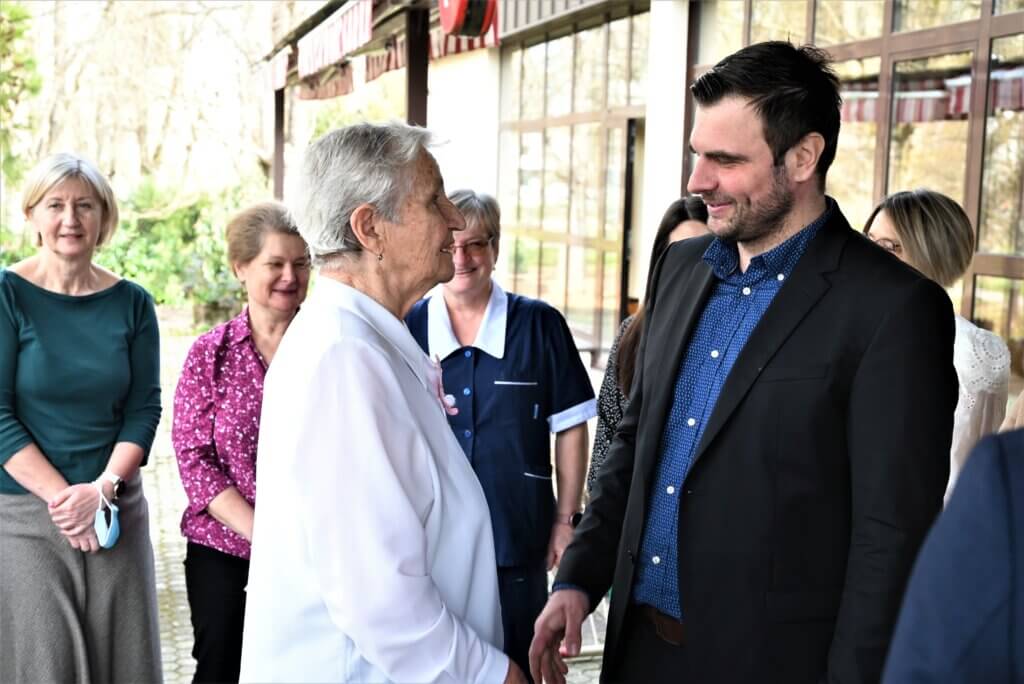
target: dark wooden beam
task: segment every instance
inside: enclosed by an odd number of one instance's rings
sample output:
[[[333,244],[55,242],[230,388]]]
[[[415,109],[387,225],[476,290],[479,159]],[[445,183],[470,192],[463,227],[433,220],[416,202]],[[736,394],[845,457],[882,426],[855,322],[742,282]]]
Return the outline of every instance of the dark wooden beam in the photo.
[[[285,107],[285,88],[274,91],[274,147],[272,172],[273,170],[273,192],[275,199],[283,200],[284,182]]]
[[[413,7],[406,10],[406,38],[405,42],[406,56],[406,80],[407,124],[426,127],[427,123],[427,96],[430,18],[428,9],[420,7]]]

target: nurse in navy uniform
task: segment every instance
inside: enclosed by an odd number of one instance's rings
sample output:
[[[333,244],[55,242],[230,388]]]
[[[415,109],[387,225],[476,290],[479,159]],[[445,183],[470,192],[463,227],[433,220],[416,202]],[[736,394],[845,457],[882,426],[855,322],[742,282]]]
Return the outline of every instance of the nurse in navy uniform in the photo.
[[[562,314],[542,301],[504,292],[491,278],[499,250],[500,214],[497,202],[490,196],[462,189],[449,197],[466,219],[467,228],[456,235],[454,250],[455,277],[436,295],[418,302],[405,319],[415,339],[431,357],[441,360],[443,386],[451,405],[449,422],[480,481],[489,505],[495,540],[506,653],[528,673],[527,654],[535,620],[545,604],[547,593],[546,571],[557,565],[572,535],[573,523],[578,519],[587,462],[587,420],[597,415],[593,388]],[[553,487],[550,433],[556,434],[554,468],[557,499]]]

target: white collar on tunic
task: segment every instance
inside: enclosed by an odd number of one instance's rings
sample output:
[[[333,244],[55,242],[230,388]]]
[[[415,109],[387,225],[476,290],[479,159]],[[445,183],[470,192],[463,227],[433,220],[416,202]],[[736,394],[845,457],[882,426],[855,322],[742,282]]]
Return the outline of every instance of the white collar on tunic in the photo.
[[[505,347],[508,301],[508,297],[502,288],[492,279],[492,291],[479,330],[472,346],[498,359],[503,358]],[[443,295],[443,287],[438,287],[428,301],[428,346],[431,355],[443,360],[462,347],[455,336]]]
[[[320,275],[310,298],[313,302],[321,302],[326,306],[343,308],[364,320],[392,345],[424,386],[433,392],[438,379],[434,365],[430,359],[422,350],[404,322],[396,317],[373,298],[359,290],[331,278]]]

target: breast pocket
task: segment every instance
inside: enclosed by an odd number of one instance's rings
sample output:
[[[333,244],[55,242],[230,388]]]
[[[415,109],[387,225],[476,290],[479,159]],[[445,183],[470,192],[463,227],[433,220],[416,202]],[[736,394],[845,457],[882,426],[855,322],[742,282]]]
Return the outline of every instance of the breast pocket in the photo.
[[[765,383],[776,382],[793,382],[825,378],[828,374],[829,364],[812,364],[804,366],[769,366],[762,371],[758,380]]]
[[[499,414],[505,418],[502,422],[519,427],[526,425],[532,425],[534,421],[542,421],[547,419],[541,401],[541,394],[538,382],[529,380],[494,380],[494,390]]]

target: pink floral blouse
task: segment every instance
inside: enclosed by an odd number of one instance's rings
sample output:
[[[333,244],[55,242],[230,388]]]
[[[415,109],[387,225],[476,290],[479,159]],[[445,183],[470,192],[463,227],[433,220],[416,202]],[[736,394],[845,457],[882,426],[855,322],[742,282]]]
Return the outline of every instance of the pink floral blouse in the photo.
[[[172,438],[182,482],[189,502],[181,521],[181,531],[189,541],[246,559],[250,556],[250,543],[211,516],[207,509],[209,502],[230,486],[234,486],[251,505],[255,502],[255,465],[266,366],[252,342],[247,306],[239,315],[200,336],[190,349],[175,392]]]

